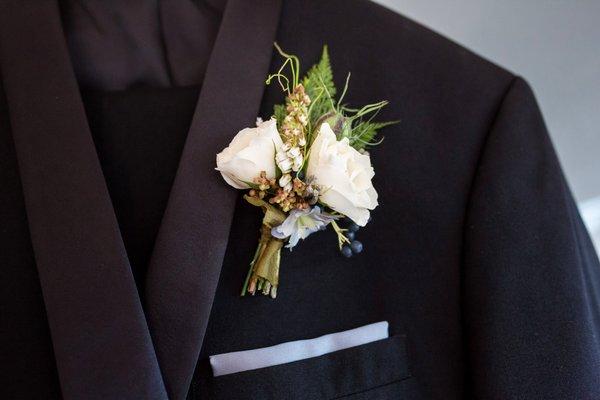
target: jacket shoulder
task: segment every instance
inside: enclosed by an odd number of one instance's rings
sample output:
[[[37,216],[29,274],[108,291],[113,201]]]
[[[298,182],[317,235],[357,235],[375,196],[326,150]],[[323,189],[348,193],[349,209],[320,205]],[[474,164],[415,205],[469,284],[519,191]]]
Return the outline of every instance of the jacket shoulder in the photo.
[[[514,77],[512,73],[424,26],[383,6],[368,0],[334,0],[326,1],[312,0],[304,1],[292,0],[284,3],[280,28],[286,36],[295,36],[300,44],[299,54],[317,51],[311,47],[329,44],[332,59],[339,70],[363,73],[367,71],[372,77],[391,85],[404,82],[431,82],[442,92],[469,92],[486,94],[486,90],[481,91],[481,87],[487,87],[490,92],[497,91],[504,92]]]

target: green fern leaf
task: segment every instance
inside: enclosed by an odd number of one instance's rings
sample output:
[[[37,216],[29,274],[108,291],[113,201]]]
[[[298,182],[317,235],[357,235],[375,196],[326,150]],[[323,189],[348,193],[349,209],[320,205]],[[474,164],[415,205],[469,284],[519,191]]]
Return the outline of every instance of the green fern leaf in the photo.
[[[319,62],[311,67],[304,78],[302,82],[308,94],[312,98],[316,98],[322,88],[326,88],[330,96],[334,97],[336,93],[336,89],[333,80],[333,76],[327,44],[323,48],[321,58]]]
[[[332,110],[335,105],[334,97],[336,93],[336,88],[333,79],[333,75],[327,46],[324,45],[320,61],[311,67],[302,81],[302,83],[307,93],[313,102],[309,118],[313,122],[324,114]]]
[[[353,127],[352,132],[349,138],[350,145],[358,150],[365,148],[365,147],[377,145],[381,141],[375,141],[379,130],[390,125],[396,124],[399,121],[377,122],[364,121]]]

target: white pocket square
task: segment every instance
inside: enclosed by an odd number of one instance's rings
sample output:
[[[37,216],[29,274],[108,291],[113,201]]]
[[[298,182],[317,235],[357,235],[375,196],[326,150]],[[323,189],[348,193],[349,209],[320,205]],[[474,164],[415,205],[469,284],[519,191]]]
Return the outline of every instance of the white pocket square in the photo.
[[[334,333],[311,339],[294,341],[257,349],[233,352],[210,356],[210,362],[214,377],[288,363],[318,356],[384,339],[389,337],[388,321],[382,321],[342,332]]]

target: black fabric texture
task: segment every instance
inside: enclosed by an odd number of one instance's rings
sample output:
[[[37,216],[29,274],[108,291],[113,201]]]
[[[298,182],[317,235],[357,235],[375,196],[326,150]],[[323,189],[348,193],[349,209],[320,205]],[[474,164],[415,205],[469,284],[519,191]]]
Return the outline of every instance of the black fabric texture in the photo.
[[[167,89],[153,88],[111,92],[86,91],[82,94],[90,127],[126,248],[133,274],[141,296],[143,297],[147,267],[177,168],[194,110],[198,92],[197,87]]]
[[[598,262],[561,171],[542,118],[530,88],[522,79],[516,79],[505,97],[484,147],[471,194],[465,228],[465,249],[463,307],[468,354],[472,369],[470,389],[476,398],[538,398],[542,392],[553,398],[600,398],[600,363],[597,331],[599,326],[598,299],[600,287]]]
[[[234,1],[223,19],[203,77],[192,87],[150,80],[119,91],[83,91],[82,101],[63,45],[51,39],[62,36],[56,10],[47,4],[0,2],[0,361],[0,399],[154,399],[188,400],[269,398],[428,399],[600,399],[600,266],[558,162],[534,96],[526,81],[400,15],[365,0],[306,1],[284,0],[278,21],[278,3]],[[353,72],[346,101],[354,106],[384,99],[391,101],[379,118],[401,120],[385,130],[385,141],[371,150],[380,205],[374,212],[372,222],[356,234],[366,249],[348,260],[338,253],[335,235],[329,231],[313,235],[283,255],[278,299],[238,296],[258,239],[261,214],[224,183],[214,168],[214,155],[243,127],[253,125],[256,111],[265,119],[284,98],[276,84],[262,92],[265,73],[279,68],[282,59],[270,56],[272,39],[302,59],[304,69],[318,60],[323,44],[328,44],[336,83],[341,88],[347,71]],[[389,321],[391,339],[309,360],[213,379],[207,356],[320,336],[384,320]]]
[[[75,73],[80,87],[97,90],[123,90],[141,86],[164,87],[198,85],[202,80],[222,16],[224,5],[223,0],[159,0],[155,1],[135,0],[124,1],[101,0],[60,0],[63,24]]]

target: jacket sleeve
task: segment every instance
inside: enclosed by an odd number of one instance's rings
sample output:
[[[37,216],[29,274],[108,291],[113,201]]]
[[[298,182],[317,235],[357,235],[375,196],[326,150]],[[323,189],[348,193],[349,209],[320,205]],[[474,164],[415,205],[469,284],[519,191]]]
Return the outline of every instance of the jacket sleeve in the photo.
[[[565,180],[531,89],[523,79],[515,78],[505,96],[484,145],[471,190],[465,228],[464,270],[462,292],[468,368],[468,389],[471,399],[600,399],[600,268],[598,259]]]

